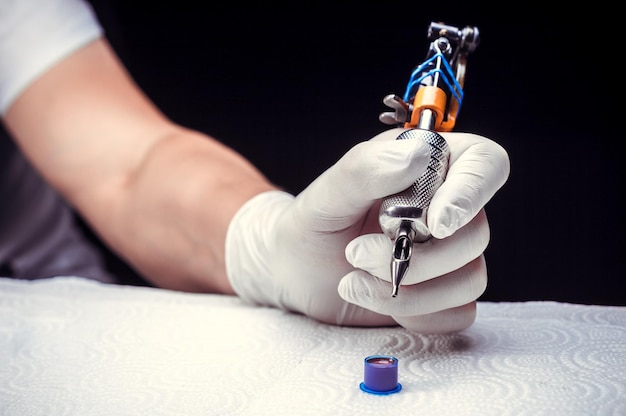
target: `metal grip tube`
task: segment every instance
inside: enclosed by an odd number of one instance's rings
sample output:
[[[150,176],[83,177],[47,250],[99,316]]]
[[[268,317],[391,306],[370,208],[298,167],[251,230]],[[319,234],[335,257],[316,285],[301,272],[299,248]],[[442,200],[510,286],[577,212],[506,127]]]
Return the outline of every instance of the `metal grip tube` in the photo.
[[[434,194],[445,179],[448,168],[450,151],[446,141],[441,135],[434,131],[422,129],[412,129],[404,132],[398,136],[396,140],[413,139],[420,139],[425,141],[429,144],[431,156],[427,169],[410,187],[403,191],[384,198],[380,209],[379,222],[384,233],[394,240],[398,237],[398,231],[402,228],[410,227],[415,234],[411,239],[416,242],[426,241],[430,236],[426,221],[428,208]]]

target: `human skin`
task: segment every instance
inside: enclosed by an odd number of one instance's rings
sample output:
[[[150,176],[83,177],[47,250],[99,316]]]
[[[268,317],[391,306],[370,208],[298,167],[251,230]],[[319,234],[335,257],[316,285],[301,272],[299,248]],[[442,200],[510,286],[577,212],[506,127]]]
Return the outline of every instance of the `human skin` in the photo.
[[[196,292],[234,293],[227,278],[224,261],[224,241],[229,222],[241,205],[258,193],[276,188],[249,162],[231,149],[205,134],[187,129],[172,122],[141,91],[106,40],[101,38],[81,48],[52,67],[30,85],[11,105],[4,118],[6,126],[25,154],[48,182],[72,204],[109,247],[158,287]]]

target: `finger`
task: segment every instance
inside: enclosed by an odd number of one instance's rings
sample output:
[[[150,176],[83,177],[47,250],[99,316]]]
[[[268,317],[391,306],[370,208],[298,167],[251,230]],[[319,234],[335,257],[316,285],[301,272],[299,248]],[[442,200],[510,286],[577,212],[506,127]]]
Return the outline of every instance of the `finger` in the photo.
[[[430,204],[427,221],[431,233],[438,238],[444,238],[450,235],[467,223],[474,217],[503,185],[507,180],[510,170],[510,164],[508,154],[499,144],[480,136],[466,133],[443,133],[450,148],[450,164],[446,179],[434,195]]]
[[[321,175],[296,198],[298,210],[303,216],[297,220],[305,222],[304,226],[310,229],[321,231],[335,231],[353,225],[355,218],[360,218],[377,199],[406,188],[425,171],[430,155],[426,142],[415,140],[393,140],[403,129],[393,129],[384,132],[372,140],[360,143],[353,147],[336,163]]]
[[[460,306],[433,313],[415,316],[404,316],[394,317],[397,323],[408,330],[424,334],[441,334],[457,332],[467,328],[471,326],[475,320],[476,316],[476,302],[474,301],[467,304]]]
[[[433,238],[423,243],[417,243],[413,245],[410,264],[402,283],[406,285],[416,284],[443,275],[460,268],[480,256],[488,246],[490,234],[486,213],[482,209],[477,216],[468,224],[449,237],[441,240]],[[353,267],[364,270],[374,276],[387,281],[391,281],[390,263],[393,243],[386,235],[380,233],[363,235],[356,238],[347,245],[345,250],[346,258]]]
[[[352,271],[340,281],[338,290],[341,297],[349,302],[384,315],[397,316],[414,316],[432,313],[466,304],[477,299],[486,290],[487,278],[486,266],[483,255],[461,268],[445,275],[415,285],[402,285],[396,298],[391,296],[391,283],[377,278],[361,270]]]
[[[329,322],[338,325],[349,326],[374,327],[397,326],[397,322],[392,317],[380,314],[348,302],[343,302],[342,306],[339,310],[335,317],[335,322]]]

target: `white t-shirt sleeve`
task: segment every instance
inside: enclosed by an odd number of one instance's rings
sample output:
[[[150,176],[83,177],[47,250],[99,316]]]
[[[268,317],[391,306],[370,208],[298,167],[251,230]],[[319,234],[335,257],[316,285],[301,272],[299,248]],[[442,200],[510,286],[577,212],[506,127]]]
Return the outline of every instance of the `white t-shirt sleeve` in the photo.
[[[0,114],[4,115],[10,106],[23,90],[53,65],[83,46],[102,36],[103,30],[96,17],[91,5],[82,0],[0,0]]]

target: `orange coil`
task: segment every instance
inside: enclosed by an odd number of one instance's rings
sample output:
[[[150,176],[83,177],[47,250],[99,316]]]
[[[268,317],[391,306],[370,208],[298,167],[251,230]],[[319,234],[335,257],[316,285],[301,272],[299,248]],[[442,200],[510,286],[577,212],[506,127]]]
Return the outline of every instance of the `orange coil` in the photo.
[[[405,127],[416,127],[419,123],[419,118],[422,111],[428,109],[434,112],[436,121],[435,126],[435,131],[449,131],[454,127],[456,114],[448,114],[447,119],[445,116],[447,96],[443,90],[434,86],[421,86],[416,93],[413,104],[413,108],[410,121],[405,123]],[[455,100],[451,106],[454,110],[458,108],[458,104]],[[447,120],[444,122],[444,117]]]

